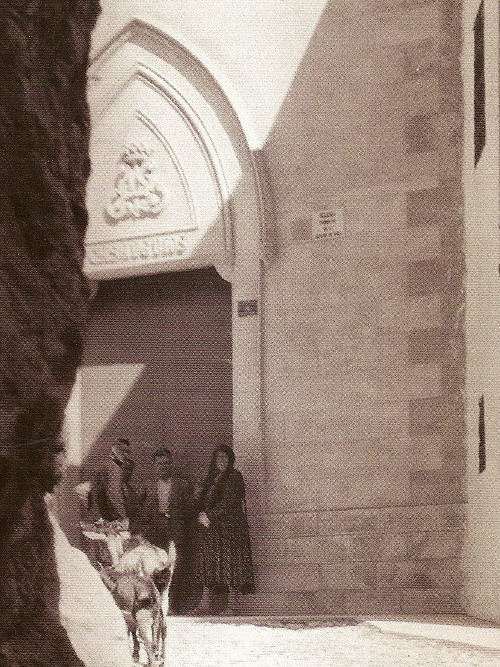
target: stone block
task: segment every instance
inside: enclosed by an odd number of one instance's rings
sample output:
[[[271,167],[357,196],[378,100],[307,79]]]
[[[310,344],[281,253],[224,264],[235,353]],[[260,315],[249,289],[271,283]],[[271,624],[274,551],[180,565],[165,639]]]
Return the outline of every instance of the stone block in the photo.
[[[407,556],[409,560],[436,559],[447,559],[460,557],[463,544],[464,532],[459,530],[451,531],[435,531],[422,533],[416,533],[408,535],[408,545]]]
[[[328,535],[348,533],[356,533],[362,531],[372,531],[378,529],[378,518],[379,514],[378,510],[372,509],[351,509],[347,510],[342,510],[322,512],[318,514],[318,531],[319,535]]]
[[[364,487],[359,491],[355,491],[352,498],[353,505],[358,501],[363,505],[372,505],[376,507],[381,506],[401,503],[408,504],[408,474],[406,469],[395,466],[391,468],[384,466],[383,470],[372,468],[367,470],[364,482]]]
[[[382,588],[436,589],[440,588],[449,589],[458,589],[463,583],[463,572],[458,558],[443,559],[419,561],[379,562],[376,567],[377,571],[376,577],[377,587]]]
[[[317,534],[317,517],[315,513],[305,513],[298,513],[268,514],[260,516],[254,516],[250,518],[250,524],[251,532],[262,537],[268,537],[276,539],[281,539],[293,537],[302,537],[313,536]]]
[[[408,341],[409,359],[410,363],[419,363],[433,361],[439,361],[443,359],[447,345],[447,341],[443,330],[440,326],[426,329],[416,329],[409,332]]]
[[[300,475],[298,471],[291,471],[283,470],[281,466],[277,468],[268,467],[268,485],[266,496],[266,504],[268,509],[272,508],[275,511],[281,511],[286,514],[291,512],[293,513],[301,510],[316,511],[321,501],[324,492],[318,480],[310,480],[308,490],[308,494],[304,492],[301,486]],[[296,491],[301,488],[300,492]]]
[[[460,596],[458,590],[447,590],[443,589],[437,590],[430,590],[410,589],[401,591],[401,612],[412,614],[460,614],[464,612],[463,607],[460,601]]]
[[[253,516],[249,517],[249,525],[251,534],[258,536],[260,540],[267,539],[283,539],[287,536],[284,528],[282,515],[276,515],[269,515]]]
[[[322,562],[321,549],[324,541],[313,537],[311,538],[296,538],[286,540],[286,562],[302,565],[318,565]],[[338,553],[342,552],[341,548]]]
[[[435,504],[458,503],[465,501],[465,473],[459,469],[458,471],[442,470],[425,470],[415,471],[410,474],[410,495],[412,502],[424,504]]]
[[[357,492],[364,497],[367,493],[365,480],[371,480],[375,477],[381,478],[372,488],[378,494],[393,495],[393,482],[403,481],[399,473],[393,473],[394,470],[404,471],[405,477],[407,468],[420,467],[417,458],[413,458],[412,442],[408,436],[389,434],[387,436],[375,437],[368,439],[347,439],[333,452],[324,452],[320,463],[325,479],[336,479],[339,475],[339,470],[343,471],[343,477],[348,474],[346,494],[350,495]],[[391,482],[391,474],[394,480]],[[415,465],[410,464],[413,460]]]
[[[432,114],[419,114],[407,119],[405,124],[404,133],[406,146],[409,153],[423,153],[430,152],[434,147],[433,127],[431,121]]]
[[[286,540],[268,539],[263,539],[255,535],[254,534],[252,542],[252,554],[256,563],[273,565],[274,564],[280,564],[286,562],[287,558],[287,545]]]
[[[382,544],[380,561],[398,561],[407,559],[407,555],[408,553],[411,533],[385,533]]]
[[[407,74],[409,65],[406,61],[404,68],[404,72],[408,78],[399,89],[396,93],[398,97],[398,105],[406,115],[426,116],[439,110],[442,96],[441,92],[440,77],[431,71],[427,72],[422,75],[418,73],[414,74]]]
[[[299,592],[289,591],[283,592],[263,591],[252,595],[240,596],[238,603],[239,614],[246,615],[271,616],[308,616],[317,614],[318,612],[313,592]]]
[[[410,80],[418,80],[440,71],[441,67],[439,41],[441,40],[434,38],[423,40],[413,41],[403,44],[400,48],[402,56],[403,72],[406,78]]]
[[[389,402],[402,398],[409,398],[437,396],[442,395],[441,366],[436,363],[410,365],[401,360],[401,363],[374,364],[369,368],[359,368],[354,364],[343,369],[332,369],[332,374],[324,378],[325,383],[338,391],[344,397],[357,394],[367,397],[384,398]],[[373,430],[373,436],[384,437],[384,431]]]
[[[288,514],[283,517],[283,522],[287,536],[290,537],[304,537],[317,535],[317,517],[315,513],[310,513],[305,512],[301,513],[296,513]]]
[[[443,398],[416,398],[409,401],[409,419],[410,435],[415,436],[422,436],[432,434],[439,432],[440,428],[450,413],[450,406],[448,401]]]
[[[406,231],[406,238],[403,247],[399,246],[401,253],[401,257],[407,261],[422,261],[436,259],[442,255],[443,231],[441,225],[428,225],[416,227],[408,227]],[[391,261],[397,261],[399,258],[398,247],[393,251],[394,257]]]
[[[379,4],[370,17],[370,24],[377,40],[386,43],[404,43],[421,39],[423,40],[433,38],[439,34],[441,22],[441,10],[439,1],[421,3],[417,1],[417,3],[392,5],[391,7],[383,7]],[[375,5],[376,0],[371,0]]]
[[[447,505],[443,506],[420,506],[350,509],[324,512],[318,513],[318,535],[336,535],[366,532],[383,532],[389,535],[398,536],[404,532],[445,530],[463,528],[465,524],[465,505]],[[406,545],[401,553],[406,554]]]
[[[408,465],[414,470],[436,470],[444,467],[445,457],[443,452],[446,442],[446,436],[440,433],[421,436],[412,436],[410,446],[411,456],[409,456]]]
[[[408,343],[406,333],[392,330],[383,330],[377,326],[372,331],[357,335],[341,332],[334,336],[325,337],[324,345],[320,349],[320,360],[323,366],[328,367],[330,355],[335,355],[336,364],[339,360],[342,365],[366,370],[371,369],[375,366],[388,366],[399,365],[407,360],[407,349]],[[399,308],[404,308],[404,302],[402,298],[399,302]]]
[[[276,592],[297,591],[302,592],[319,590],[320,586],[320,575],[319,566],[284,566],[274,566],[260,567],[256,569],[256,590],[263,592],[273,591]]]
[[[410,298],[391,298],[385,299],[380,303],[374,304],[378,326],[383,327],[394,327],[404,331],[420,328],[438,327],[442,324],[443,318],[441,310],[441,294],[435,295],[413,296]]]
[[[373,12],[396,11],[402,11],[410,9],[414,9],[419,6],[430,5],[435,5],[435,0],[365,0],[368,11]]]
[[[462,113],[455,111],[437,113],[432,115],[430,120],[433,130],[435,144],[437,149],[445,155],[448,149],[457,148],[461,147],[463,130],[462,123]]]
[[[444,289],[445,285],[446,271],[446,266],[444,262],[435,259],[413,262],[408,265],[407,274],[407,288],[409,296],[416,296],[429,295]]]
[[[321,565],[321,588],[328,590],[342,589],[349,590],[363,590],[376,588],[376,572],[372,563],[365,564],[358,562],[345,562],[338,565]]]
[[[365,533],[352,536],[351,541],[352,548],[351,553],[352,560],[357,561],[367,561],[371,562],[381,560],[383,553],[383,548],[385,539],[383,534],[379,533]]]
[[[324,448],[327,452],[332,448],[332,457],[335,452],[333,448],[346,441],[358,440],[369,441],[373,439],[373,434],[386,439],[390,438],[405,437],[408,431],[408,402],[403,400],[383,401],[378,396],[368,397],[357,394],[352,395],[346,394],[338,399],[332,395],[329,405],[324,407],[323,413],[317,414],[316,419],[325,431]]]
[[[451,441],[446,438],[441,449],[443,460],[443,465],[442,467],[451,472],[457,472],[457,465],[462,465],[466,463],[467,457],[467,449],[463,441]]]
[[[407,198],[407,219],[410,226],[424,226],[439,224],[449,224],[460,220],[463,205],[461,188],[460,184],[452,181],[442,186],[423,190],[416,190],[408,193]]]
[[[402,386],[400,390],[401,395],[406,394],[412,398],[423,397],[440,397],[442,393],[442,383],[441,379],[442,375],[441,366],[439,363],[421,363],[411,366],[406,373],[403,371]],[[407,387],[403,386],[407,383]]]
[[[323,483],[322,495],[318,497],[317,510],[329,510],[333,508],[339,509],[359,506],[366,507],[395,504],[406,500],[406,489],[409,485],[407,471],[394,464],[392,470],[387,468],[387,463],[383,460],[364,468],[355,465],[355,456],[349,461],[347,452],[346,457],[346,463],[339,463],[343,470],[340,476],[336,470],[337,478],[333,479],[328,490]],[[373,446],[373,440],[362,441],[368,446]],[[366,462],[369,457],[365,457]],[[372,460],[377,458],[372,456]]]
[[[386,590],[364,591],[350,591],[346,593],[345,600],[345,613],[356,615],[363,614],[390,614],[399,613],[401,609],[401,592],[393,589]]]
[[[454,112],[462,110],[463,98],[463,87],[460,72],[460,68],[455,66],[451,66],[439,72],[440,109],[445,112],[454,111]]]
[[[406,223],[405,192],[379,192],[375,190],[371,192],[351,193],[345,207],[345,217],[354,237],[359,237],[365,234],[384,233],[388,230],[395,232],[404,228]]]
[[[307,216],[303,216],[298,218],[294,219],[290,222],[290,237],[292,241],[308,241],[312,239],[312,218]]]
[[[317,562],[322,565],[332,564],[338,561],[345,561],[350,559],[351,553],[351,540],[349,536],[345,535],[337,535],[339,536],[334,536],[322,538],[319,543],[320,547]]]
[[[466,524],[466,507],[464,503],[460,505],[451,505],[440,508],[442,512],[441,525],[445,528],[450,529],[465,530]]]
[[[322,590],[314,593],[314,599],[317,610],[317,613],[321,614],[336,615],[342,615],[346,613],[346,593],[342,590]]]
[[[441,175],[440,170],[440,157],[437,151],[433,150],[422,152],[407,152],[405,156],[401,161],[399,165],[401,178],[405,178],[409,180],[416,181],[422,179],[433,184],[438,182]]]

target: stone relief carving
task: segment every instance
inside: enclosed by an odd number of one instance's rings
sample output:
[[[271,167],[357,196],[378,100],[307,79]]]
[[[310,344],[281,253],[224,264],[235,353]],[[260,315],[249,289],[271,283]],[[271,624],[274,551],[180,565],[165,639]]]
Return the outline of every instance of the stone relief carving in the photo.
[[[106,208],[109,223],[117,223],[128,218],[137,219],[156,216],[163,210],[166,197],[165,191],[161,189],[154,176],[155,164],[152,159],[152,151],[141,144],[132,143],[125,147],[120,156],[118,165],[119,169],[114,185],[114,191]]]
[[[172,234],[98,244],[89,244],[86,248],[86,261],[91,265],[109,265],[127,262],[140,262],[181,258],[185,255],[189,247],[189,240],[188,235],[182,233]]]

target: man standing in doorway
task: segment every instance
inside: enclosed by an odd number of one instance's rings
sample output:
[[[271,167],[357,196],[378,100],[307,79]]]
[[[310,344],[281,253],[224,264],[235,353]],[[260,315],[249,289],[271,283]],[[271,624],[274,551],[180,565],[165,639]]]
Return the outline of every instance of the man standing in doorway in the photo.
[[[154,478],[147,486],[141,511],[140,532],[153,544],[168,551],[170,540],[174,541],[177,553],[177,560],[171,590],[171,607],[174,612],[178,612],[181,605],[181,593],[185,586],[185,566],[187,531],[194,507],[194,500],[191,486],[188,481],[175,475],[173,465],[173,457],[171,451],[165,447],[153,452]],[[161,586],[161,581],[156,582]]]
[[[126,490],[129,485],[129,479],[134,465],[131,455],[131,446],[128,439],[120,438],[111,449],[109,456],[105,459],[104,464],[98,472],[90,490],[90,508],[98,512],[98,516],[108,521],[122,520],[130,518],[127,509],[127,498]]]

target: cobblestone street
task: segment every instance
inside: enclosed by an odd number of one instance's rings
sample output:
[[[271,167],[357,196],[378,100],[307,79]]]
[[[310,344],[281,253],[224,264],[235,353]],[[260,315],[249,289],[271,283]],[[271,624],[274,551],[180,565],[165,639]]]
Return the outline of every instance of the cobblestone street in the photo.
[[[490,642],[475,646],[443,639],[436,639],[407,635],[385,630],[369,622],[344,619],[326,621],[316,620],[305,621],[297,620],[284,621],[269,619],[193,619],[173,617],[169,619],[169,630],[166,665],[180,667],[227,667],[256,665],[260,667],[318,667],[322,666],[349,667],[420,667],[424,665],[439,667],[498,667],[500,663],[500,642],[495,649]],[[468,627],[448,626],[462,642],[467,642]],[[492,633],[500,632],[491,628]],[[494,642],[499,638],[494,634]]]

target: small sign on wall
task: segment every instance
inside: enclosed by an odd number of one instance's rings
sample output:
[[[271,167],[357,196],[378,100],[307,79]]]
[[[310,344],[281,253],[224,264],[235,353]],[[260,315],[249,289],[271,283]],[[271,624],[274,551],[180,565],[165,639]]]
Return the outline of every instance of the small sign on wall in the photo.
[[[257,300],[245,300],[241,301],[238,301],[237,305],[237,309],[238,317],[243,317],[256,316],[258,313],[258,304]]]
[[[327,240],[339,238],[343,236],[344,231],[343,208],[332,208],[330,209],[324,209],[313,213],[312,222],[312,240]]]

